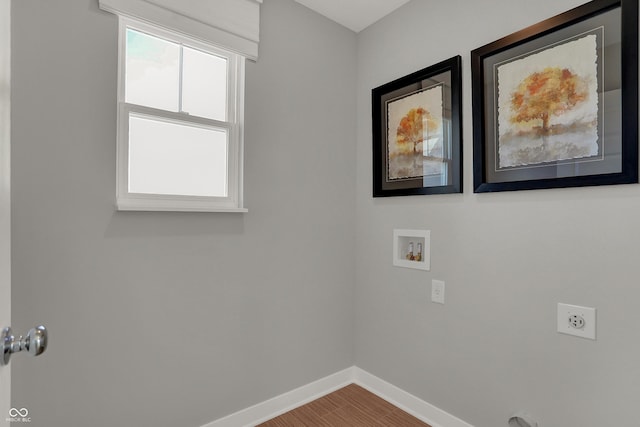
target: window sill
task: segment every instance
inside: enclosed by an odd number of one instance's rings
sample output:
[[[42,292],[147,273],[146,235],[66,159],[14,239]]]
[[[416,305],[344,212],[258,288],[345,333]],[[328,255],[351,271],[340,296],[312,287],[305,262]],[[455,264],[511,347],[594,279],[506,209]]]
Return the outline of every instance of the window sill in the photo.
[[[117,200],[116,207],[118,211],[140,211],[187,212],[206,212],[237,213],[247,213],[249,209],[237,207],[225,207],[217,206],[204,202],[186,202],[182,201],[178,202],[162,201],[155,200],[151,202],[148,200]]]

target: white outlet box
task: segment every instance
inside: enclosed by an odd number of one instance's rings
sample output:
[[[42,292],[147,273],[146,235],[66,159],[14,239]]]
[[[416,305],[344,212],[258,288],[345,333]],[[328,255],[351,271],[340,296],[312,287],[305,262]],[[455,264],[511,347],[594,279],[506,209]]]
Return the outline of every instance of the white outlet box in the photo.
[[[557,332],[594,340],[596,339],[596,309],[594,308],[558,303],[557,312]]]
[[[430,270],[430,254],[431,250],[430,237],[430,230],[415,230],[393,229],[393,265],[400,267],[424,270]],[[413,249],[413,256],[411,256],[410,249]],[[418,256],[420,248],[423,252]]]
[[[445,303],[445,282],[438,280],[432,280],[432,289],[431,298],[432,302],[443,304]]]

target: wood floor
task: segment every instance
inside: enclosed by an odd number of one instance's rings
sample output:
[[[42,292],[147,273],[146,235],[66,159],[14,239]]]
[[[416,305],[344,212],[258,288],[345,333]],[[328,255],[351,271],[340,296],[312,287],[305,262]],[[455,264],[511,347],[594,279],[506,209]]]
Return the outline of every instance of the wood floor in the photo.
[[[430,427],[430,426],[359,386],[354,383],[332,393],[257,426],[260,427],[406,427]]]

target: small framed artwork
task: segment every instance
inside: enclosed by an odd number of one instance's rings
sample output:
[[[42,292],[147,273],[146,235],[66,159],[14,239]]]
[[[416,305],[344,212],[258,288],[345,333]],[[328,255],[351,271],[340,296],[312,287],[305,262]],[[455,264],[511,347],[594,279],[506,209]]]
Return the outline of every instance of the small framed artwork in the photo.
[[[473,154],[474,192],[485,192],[633,183],[638,183],[638,0],[595,0],[472,51]]]
[[[455,193],[462,193],[461,102],[461,57],[457,56],[373,89],[372,94],[373,154],[373,197]]]

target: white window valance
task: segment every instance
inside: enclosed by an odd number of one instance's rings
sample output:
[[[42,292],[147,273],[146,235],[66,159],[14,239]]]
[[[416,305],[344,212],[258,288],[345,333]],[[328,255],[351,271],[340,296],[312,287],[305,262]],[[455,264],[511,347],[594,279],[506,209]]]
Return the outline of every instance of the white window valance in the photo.
[[[99,0],[99,8],[112,13],[149,22],[158,26],[185,34],[233,51],[255,61],[258,56],[260,9],[261,0]]]

